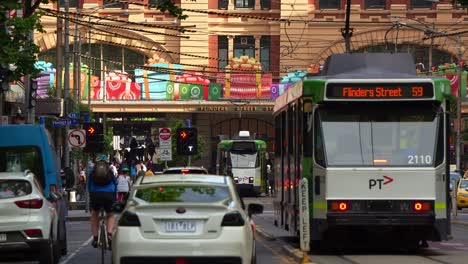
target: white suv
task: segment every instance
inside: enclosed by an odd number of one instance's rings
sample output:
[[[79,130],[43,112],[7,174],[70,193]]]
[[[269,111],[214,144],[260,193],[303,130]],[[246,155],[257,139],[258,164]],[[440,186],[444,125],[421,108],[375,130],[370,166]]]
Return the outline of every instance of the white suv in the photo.
[[[61,255],[59,246],[57,242],[57,237],[58,217],[52,201],[58,199],[57,194],[51,194],[51,197],[44,197],[43,189],[33,173],[28,170],[23,173],[17,172],[0,172],[0,251],[5,252],[13,252],[24,251],[29,253],[24,255],[34,254],[42,264],[58,263]]]
[[[126,207],[119,220],[117,229],[112,240],[113,263],[117,264],[134,263],[193,263],[229,263],[248,264],[255,263],[256,256],[255,241],[255,229],[250,215],[263,212],[263,206],[259,204],[249,204],[248,212],[244,212],[243,204],[236,191],[235,185],[231,177],[214,175],[192,174],[176,174],[166,175],[162,174],[158,176],[146,176],[136,183]]]

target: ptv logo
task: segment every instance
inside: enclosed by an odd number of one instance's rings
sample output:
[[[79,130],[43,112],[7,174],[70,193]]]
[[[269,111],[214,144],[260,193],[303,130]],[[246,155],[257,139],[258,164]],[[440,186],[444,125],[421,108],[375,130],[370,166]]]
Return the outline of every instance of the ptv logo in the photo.
[[[392,178],[388,176],[383,176],[383,179],[369,179],[369,188],[370,190],[374,188],[378,188],[380,190],[382,189],[382,185],[385,185],[390,183],[393,182],[393,178]]]

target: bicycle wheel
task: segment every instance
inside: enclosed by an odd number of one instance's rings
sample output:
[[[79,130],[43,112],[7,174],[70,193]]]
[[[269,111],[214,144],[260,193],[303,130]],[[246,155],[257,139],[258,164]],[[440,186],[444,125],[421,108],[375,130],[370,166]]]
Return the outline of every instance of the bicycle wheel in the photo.
[[[103,221],[105,220],[100,220],[102,221],[100,226],[99,237],[99,246],[101,249],[101,263],[104,264],[105,260],[105,255],[107,248],[107,236],[106,227]]]

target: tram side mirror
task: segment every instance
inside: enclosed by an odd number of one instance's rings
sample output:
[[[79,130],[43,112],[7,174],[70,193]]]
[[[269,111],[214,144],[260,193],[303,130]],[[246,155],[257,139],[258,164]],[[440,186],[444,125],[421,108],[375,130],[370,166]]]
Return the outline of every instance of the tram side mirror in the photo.
[[[248,208],[247,211],[250,218],[253,214],[262,214],[264,209],[263,205],[254,203],[252,203],[248,205]]]

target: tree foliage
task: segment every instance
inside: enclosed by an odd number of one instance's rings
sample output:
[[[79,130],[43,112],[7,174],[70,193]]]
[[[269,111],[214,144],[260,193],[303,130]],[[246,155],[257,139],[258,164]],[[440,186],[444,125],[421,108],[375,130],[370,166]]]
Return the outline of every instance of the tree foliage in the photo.
[[[12,64],[17,67],[8,77],[8,81],[14,81],[19,80],[24,76],[29,74],[35,77],[40,70],[35,69],[34,64],[37,60],[37,56],[40,51],[39,47],[35,45],[32,39],[34,30],[44,33],[43,27],[41,25],[41,17],[43,14],[38,8],[40,4],[46,4],[51,2],[55,2],[58,0],[23,0],[19,2],[18,0],[0,0],[0,66],[7,67]],[[157,8],[163,12],[167,12],[178,19],[184,19],[188,16],[182,14],[182,9],[174,5],[171,0],[163,0],[158,2]],[[8,18],[8,10],[19,10],[24,9],[23,18]]]

